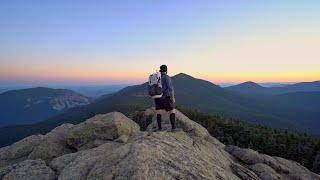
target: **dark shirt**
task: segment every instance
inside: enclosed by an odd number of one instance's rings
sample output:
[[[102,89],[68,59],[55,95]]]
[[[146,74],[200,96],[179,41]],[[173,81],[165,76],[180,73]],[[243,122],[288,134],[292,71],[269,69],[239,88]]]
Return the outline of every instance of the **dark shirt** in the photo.
[[[170,77],[165,73],[161,73],[161,81],[163,93],[163,96],[167,97],[174,98],[174,89],[172,83],[171,77]]]

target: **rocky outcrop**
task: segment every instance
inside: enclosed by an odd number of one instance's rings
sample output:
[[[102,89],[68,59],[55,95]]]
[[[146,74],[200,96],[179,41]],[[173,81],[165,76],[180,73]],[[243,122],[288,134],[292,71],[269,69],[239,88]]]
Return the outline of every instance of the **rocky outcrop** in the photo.
[[[271,179],[269,180],[276,179],[319,179],[319,176],[311,172],[306,168],[302,166],[296,162],[288,160],[278,157],[272,157],[264,154],[260,154],[257,152],[250,149],[244,149],[234,146],[226,146],[225,149],[228,152],[234,157],[235,157],[238,162],[245,165],[247,167],[262,179]]]
[[[98,115],[84,122],[79,124],[70,131],[67,140],[68,145],[78,150],[91,148],[96,147],[108,141],[116,141],[123,142],[127,141],[128,137],[134,133],[138,132],[140,128],[135,122],[131,120],[121,113],[117,112],[114,112],[103,115]]]
[[[196,136],[205,139],[209,137],[210,136],[207,130],[196,122],[192,121],[187,117],[183,114],[181,112],[177,111],[176,113],[177,125],[178,127],[183,128],[181,129],[189,135],[194,136]],[[163,129],[166,130],[170,130],[171,126],[169,120],[169,114],[164,114],[163,117]],[[151,125],[148,126],[147,130],[151,131],[150,130],[158,128],[157,127],[156,118],[154,115]],[[155,110],[150,108],[146,110],[146,115],[148,116],[151,114],[155,114]]]
[[[170,126],[168,115],[164,116],[163,126],[164,130],[160,132],[152,132],[157,123],[153,122],[147,127],[147,131],[140,131],[137,124],[122,114],[117,112],[102,115],[98,115],[78,125],[65,124],[56,128],[46,135],[31,136],[12,145],[0,149],[0,178],[7,179],[131,179],[228,179],[232,180],[241,179],[250,179],[254,180],[263,179],[269,180],[274,179],[320,179],[320,177],[297,163],[282,158],[265,155],[249,149],[244,149],[234,146],[226,146],[210,135],[205,128],[191,120],[180,112],[177,112],[177,124],[181,131],[169,132]],[[147,109],[144,116],[154,116],[154,109]]]
[[[320,152],[318,152],[318,153],[314,159],[313,166],[313,171],[319,172],[320,170]]]
[[[73,152],[73,151],[67,144],[67,140],[66,140],[70,130],[75,126],[71,124],[64,124],[60,126],[52,130],[52,131],[45,135],[43,139],[39,145],[34,148],[32,152],[28,155],[28,159],[41,159],[47,162],[47,163],[51,161],[52,159],[61,155]]]
[[[15,143],[10,146],[4,147],[0,149],[0,167],[3,167],[20,162],[27,159],[28,155],[41,143],[43,139],[43,135],[32,135],[19,141]]]
[[[38,179],[45,180],[53,180],[57,177],[54,171],[46,165],[44,161],[40,160],[26,160],[24,161],[7,167],[0,170],[0,177],[4,180],[27,180],[25,179],[32,180],[40,180]]]
[[[250,165],[251,164],[255,164],[264,162],[263,157],[258,154],[259,153],[255,151],[250,149],[243,149],[236,146],[228,146],[224,149],[235,157],[239,159],[243,162]]]

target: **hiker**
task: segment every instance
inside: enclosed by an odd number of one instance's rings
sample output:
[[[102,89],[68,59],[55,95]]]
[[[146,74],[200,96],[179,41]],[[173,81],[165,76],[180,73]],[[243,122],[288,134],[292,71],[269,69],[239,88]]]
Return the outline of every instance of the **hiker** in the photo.
[[[170,114],[170,121],[173,132],[176,128],[175,111],[175,103],[174,90],[171,79],[167,74],[167,66],[165,65],[161,65],[160,68],[160,73],[158,72],[149,76],[149,92],[150,96],[154,99],[156,112],[157,116],[158,131],[162,131],[162,126],[161,124],[162,120],[162,116],[165,112],[169,112]]]

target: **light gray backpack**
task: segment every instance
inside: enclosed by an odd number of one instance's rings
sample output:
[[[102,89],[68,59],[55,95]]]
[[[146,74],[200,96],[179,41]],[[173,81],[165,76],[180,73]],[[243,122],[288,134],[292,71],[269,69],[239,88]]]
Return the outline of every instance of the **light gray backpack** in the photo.
[[[153,98],[161,98],[162,96],[162,90],[161,77],[161,73],[157,72],[153,74],[152,73],[149,77],[148,84],[148,89],[149,95]]]

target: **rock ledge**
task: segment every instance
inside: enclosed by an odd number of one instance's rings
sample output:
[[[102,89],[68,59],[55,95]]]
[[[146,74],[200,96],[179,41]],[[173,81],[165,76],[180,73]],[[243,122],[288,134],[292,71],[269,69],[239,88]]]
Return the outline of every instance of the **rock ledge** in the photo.
[[[152,129],[156,127],[155,116],[153,122],[148,126],[147,131],[141,131],[136,123],[119,112],[113,112],[102,115],[97,115],[77,125],[67,124],[61,125],[45,135],[33,135],[11,145],[0,149],[0,179],[37,179],[50,180],[57,179],[61,180],[74,179],[231,179],[261,179],[265,180],[282,179],[320,180],[320,176],[310,171],[296,162],[259,153],[250,149],[244,149],[234,146],[226,146],[210,135],[205,128],[191,120],[180,112],[177,112],[177,125],[183,130],[175,132],[168,131],[170,125],[168,116],[164,116],[164,131],[150,133]],[[154,116],[154,109],[147,109],[144,116]]]

